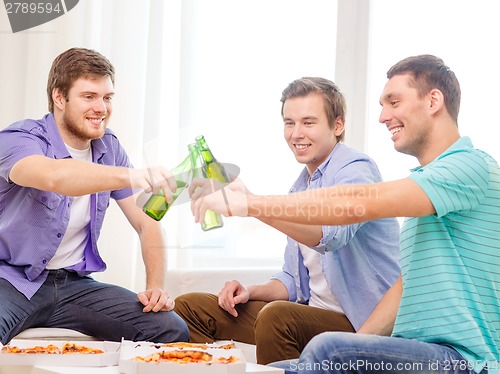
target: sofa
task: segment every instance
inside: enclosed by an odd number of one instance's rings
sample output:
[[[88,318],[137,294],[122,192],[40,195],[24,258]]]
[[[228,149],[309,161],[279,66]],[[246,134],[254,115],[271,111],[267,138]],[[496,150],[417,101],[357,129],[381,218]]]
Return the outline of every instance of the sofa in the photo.
[[[165,289],[174,297],[190,292],[208,292],[217,294],[223,286],[226,281],[235,279],[244,284],[255,284],[265,282],[274,274],[281,270],[277,267],[240,267],[236,268],[190,268],[169,270],[166,279]],[[14,338],[16,339],[55,340],[95,340],[92,337],[73,330],[56,328],[31,328],[22,332]],[[256,363],[255,349],[254,345],[239,342],[235,342],[237,348],[242,350],[247,362]],[[229,341],[220,341],[221,345]]]

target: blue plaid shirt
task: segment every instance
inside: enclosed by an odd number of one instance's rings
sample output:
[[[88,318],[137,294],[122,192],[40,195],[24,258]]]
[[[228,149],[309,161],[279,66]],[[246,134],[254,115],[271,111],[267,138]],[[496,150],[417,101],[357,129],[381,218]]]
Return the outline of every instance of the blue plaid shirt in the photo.
[[[346,316],[357,331],[362,325],[388,289],[396,280],[400,274],[399,259],[399,225],[396,219],[392,218],[341,226],[322,226],[323,236],[318,246],[313,248],[321,253],[321,267],[331,291],[336,297]],[[308,172],[305,168],[291,189],[290,193],[336,185],[376,183],[382,180],[380,173],[374,161],[362,153],[339,143],[334,148],[327,159],[314,171],[310,181]],[[310,296],[309,276],[298,243],[289,237],[284,257],[283,271],[272,278],[279,280],[287,287],[290,301],[307,304]]]

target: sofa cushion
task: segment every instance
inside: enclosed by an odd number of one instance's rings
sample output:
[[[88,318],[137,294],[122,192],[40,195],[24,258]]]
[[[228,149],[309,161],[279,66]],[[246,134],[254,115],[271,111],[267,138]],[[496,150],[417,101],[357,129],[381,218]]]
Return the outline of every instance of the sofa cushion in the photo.
[[[237,280],[245,285],[262,283],[268,281],[270,277],[280,271],[281,269],[277,267],[240,267],[236,268],[186,268],[172,269],[167,271],[165,286],[165,290],[174,297],[191,292],[206,292],[216,294],[221,290],[226,281]]]

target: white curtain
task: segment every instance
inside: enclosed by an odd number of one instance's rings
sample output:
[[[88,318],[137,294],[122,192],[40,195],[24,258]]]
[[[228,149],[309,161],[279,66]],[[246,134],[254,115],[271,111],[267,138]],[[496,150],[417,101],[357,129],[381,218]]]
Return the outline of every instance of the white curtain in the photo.
[[[179,26],[180,1],[100,0],[84,0],[65,15],[32,29],[13,34],[10,29],[6,12],[0,12],[0,80],[2,88],[0,92],[0,129],[22,118],[41,118],[47,111],[46,82],[51,63],[58,54],[71,47],[83,47],[97,50],[110,59],[116,70],[114,112],[110,127],[116,132],[136,165],[143,166],[149,156],[151,162],[158,163],[156,139],[161,131],[160,126],[164,110],[171,109],[160,100],[168,96],[167,79],[174,77],[174,85],[178,73],[163,70],[164,47],[164,34],[174,20]],[[107,217],[100,242],[100,249],[108,265],[108,271],[96,276],[130,287],[141,287],[144,283],[136,235],[116,207],[112,205]],[[171,126],[175,135],[177,122],[175,118]],[[170,157],[177,158],[177,153],[167,152]],[[168,142],[173,145],[178,141],[175,137]]]

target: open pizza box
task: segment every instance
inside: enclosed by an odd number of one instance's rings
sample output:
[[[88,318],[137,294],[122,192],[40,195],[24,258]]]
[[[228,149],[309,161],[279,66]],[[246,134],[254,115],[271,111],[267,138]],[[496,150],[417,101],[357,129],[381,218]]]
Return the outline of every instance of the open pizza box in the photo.
[[[245,359],[241,350],[233,348],[229,349],[220,348],[216,343],[206,345],[206,349],[186,347],[168,347],[162,344],[146,342],[135,342],[123,340],[120,352],[119,367],[120,373],[129,374],[163,374],[167,373],[178,374],[244,374],[246,366]],[[220,363],[216,362],[210,363],[187,363],[167,362],[163,361],[159,362],[145,362],[136,360],[137,356],[143,358],[156,353],[175,351],[187,351],[200,351],[205,352],[213,356],[213,361],[222,358],[234,357],[235,361],[230,363]]]
[[[0,365],[0,374],[53,374],[56,373],[48,368],[30,366],[10,365],[6,366]]]
[[[119,356],[120,343],[116,342],[102,341],[79,341],[77,342],[65,341],[12,339],[8,346],[12,347],[27,348],[33,348],[37,346],[46,347],[49,345],[53,345],[61,349],[65,343],[73,343],[87,347],[101,350],[105,353],[93,354],[78,353],[64,354],[34,353],[9,353],[1,350],[4,346],[0,343],[0,366],[8,365],[15,366],[53,366],[64,367],[68,366],[79,367],[97,367],[114,366],[118,364]]]

